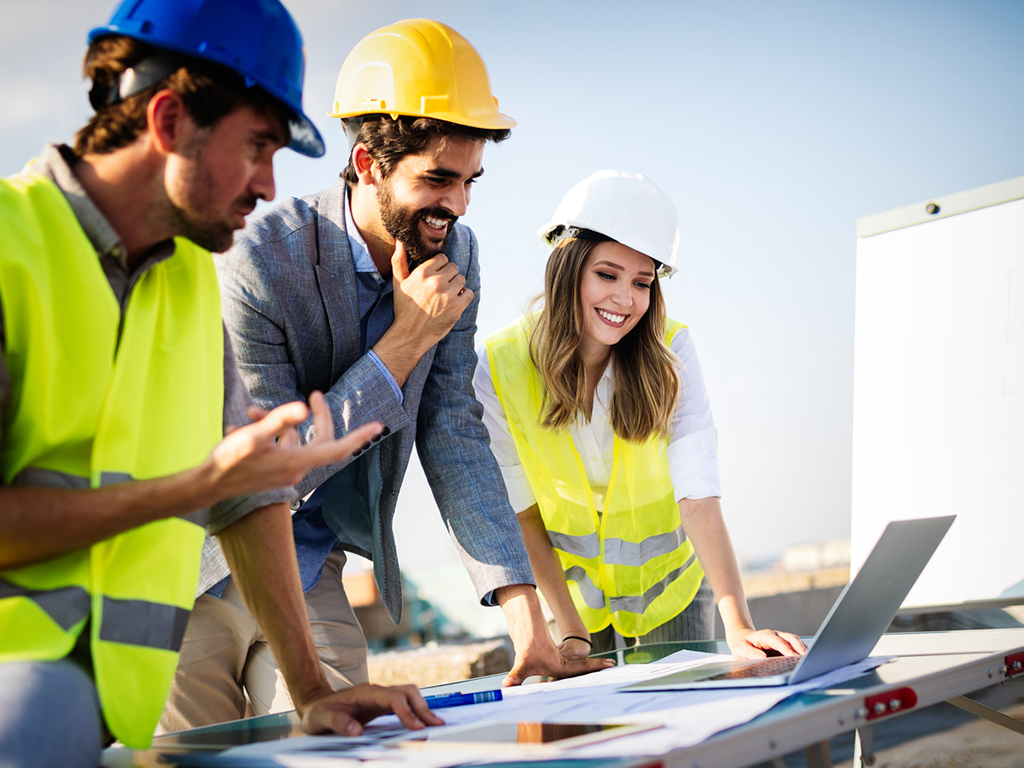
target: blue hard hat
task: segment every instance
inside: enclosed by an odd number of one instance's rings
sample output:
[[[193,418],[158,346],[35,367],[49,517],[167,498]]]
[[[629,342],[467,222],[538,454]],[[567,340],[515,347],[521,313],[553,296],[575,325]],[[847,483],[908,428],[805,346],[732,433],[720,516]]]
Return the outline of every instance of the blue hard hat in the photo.
[[[279,0],[124,0],[115,10],[107,25],[91,30],[88,37],[89,44],[102,36],[114,34],[128,36],[159,48],[214,62],[237,72],[251,86],[258,86],[287,106],[294,113],[290,125],[290,148],[310,157],[321,157],[325,151],[324,142],[319,132],[302,110],[302,93],[304,54],[301,35],[291,16]]]

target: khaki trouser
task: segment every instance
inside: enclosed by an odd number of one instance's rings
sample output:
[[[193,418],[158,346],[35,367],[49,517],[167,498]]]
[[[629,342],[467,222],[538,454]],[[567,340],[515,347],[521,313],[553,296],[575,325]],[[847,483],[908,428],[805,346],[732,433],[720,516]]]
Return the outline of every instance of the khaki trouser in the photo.
[[[261,715],[295,709],[276,661],[264,636],[250,613],[233,581],[229,582],[221,599],[204,594],[196,602],[187,627],[171,692],[157,732],[164,733],[238,719],[246,716],[246,693],[251,704],[251,714]],[[328,680],[335,691],[368,681],[366,640],[342,586],[342,572],[346,559],[343,551],[335,550],[329,555],[317,585],[306,594],[307,609],[314,641]]]

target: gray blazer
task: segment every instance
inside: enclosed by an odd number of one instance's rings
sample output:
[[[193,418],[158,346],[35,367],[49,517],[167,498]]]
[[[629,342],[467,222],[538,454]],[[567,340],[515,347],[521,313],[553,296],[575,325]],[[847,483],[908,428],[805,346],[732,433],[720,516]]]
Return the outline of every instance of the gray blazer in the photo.
[[[390,615],[397,622],[401,614],[402,585],[392,527],[397,498],[414,444],[444,521],[482,601],[500,586],[535,582],[517,520],[509,504],[499,470],[490,450],[481,407],[471,385],[476,363],[474,340],[480,290],[478,246],[471,229],[457,223],[445,251],[476,295],[452,330],[420,360],[403,388],[404,403],[398,403],[389,382],[373,361],[360,353],[360,323],[354,266],[345,226],[345,186],[339,181],[334,187],[301,199],[291,199],[252,218],[229,252],[216,258],[223,297],[223,310],[241,375],[257,405],[266,408],[305,398],[314,390],[324,391],[339,436],[372,419],[381,422],[389,432],[377,450],[382,487],[373,524],[373,557],[376,580]],[[327,479],[345,463],[312,471],[296,489],[303,497]],[[304,440],[312,424],[311,418],[298,429]],[[219,554],[211,549],[206,558],[211,566]]]

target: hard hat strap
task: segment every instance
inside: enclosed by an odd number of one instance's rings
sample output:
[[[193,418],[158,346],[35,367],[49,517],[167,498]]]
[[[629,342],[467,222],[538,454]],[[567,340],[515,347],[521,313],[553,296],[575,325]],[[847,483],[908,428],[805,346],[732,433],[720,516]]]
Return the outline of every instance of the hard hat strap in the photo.
[[[551,243],[553,247],[558,245],[561,241],[573,238],[577,238],[599,242],[608,241],[614,239],[595,230],[571,226],[563,226],[553,233]]]
[[[550,237],[551,248],[556,248],[563,241],[576,238],[601,242],[614,240],[612,238],[594,230],[571,226],[559,226]],[[671,277],[673,273],[672,268],[651,256],[656,266],[656,278]]]
[[[558,246],[562,241],[574,238],[579,234],[580,229],[566,226],[559,226],[553,231],[549,237],[550,245],[554,248]]]
[[[89,93],[90,103],[96,110],[119,103],[170,76],[182,66],[181,58],[162,53],[158,53],[144,59],[122,72],[116,81],[108,87],[104,87],[95,81]]]
[[[362,116],[346,117],[342,121],[350,151],[352,150],[357,142],[359,132],[364,121]]]

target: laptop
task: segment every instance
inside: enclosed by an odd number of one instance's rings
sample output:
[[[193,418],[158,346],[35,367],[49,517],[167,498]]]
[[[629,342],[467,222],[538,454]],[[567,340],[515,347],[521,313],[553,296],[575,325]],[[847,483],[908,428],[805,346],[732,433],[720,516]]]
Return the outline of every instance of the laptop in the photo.
[[[716,662],[627,686],[620,690],[686,690],[693,689],[776,686],[795,684],[866,658],[892,621],[902,603],[954,520],[955,516],[950,516],[890,522],[854,579],[846,586],[802,656]]]

